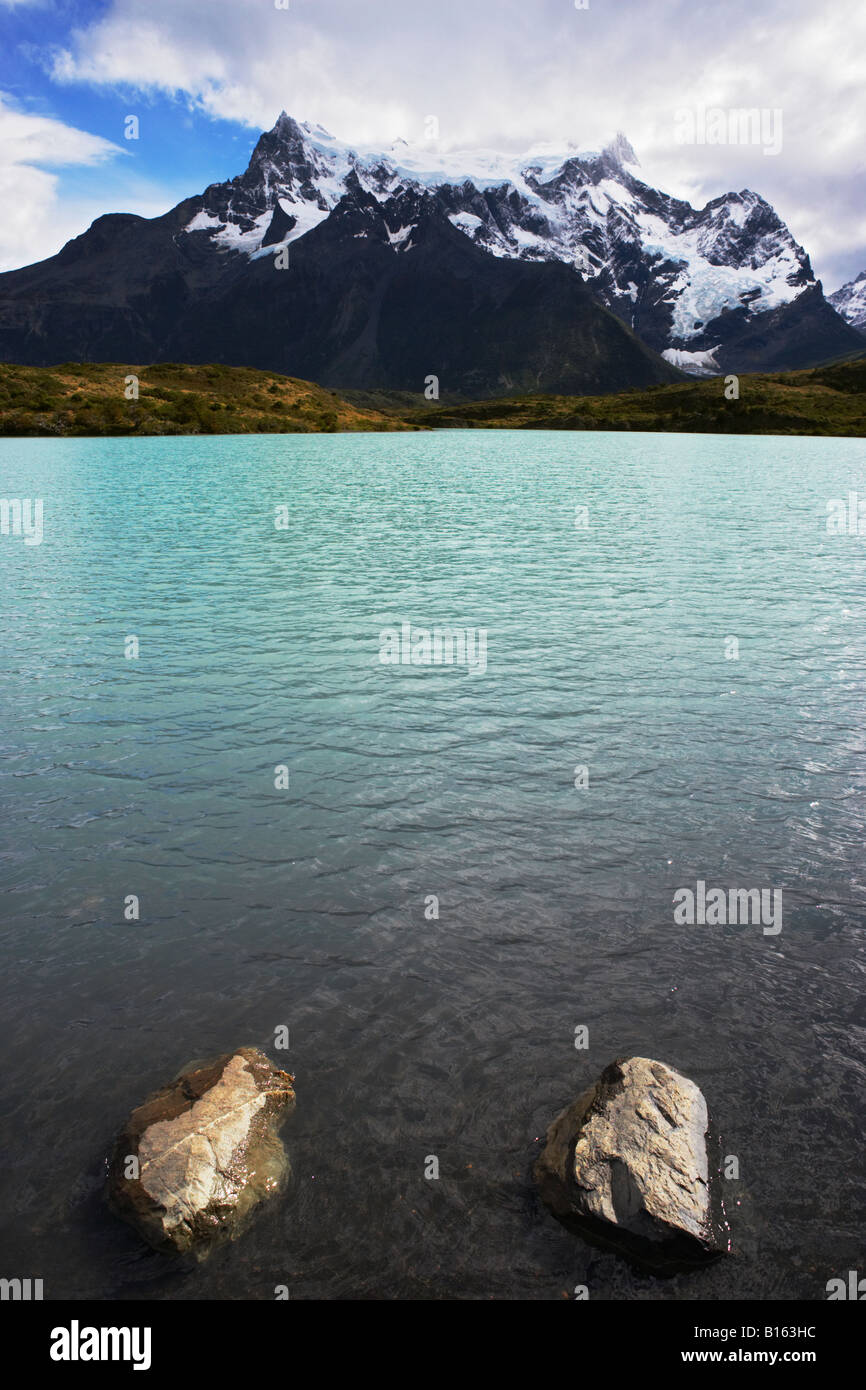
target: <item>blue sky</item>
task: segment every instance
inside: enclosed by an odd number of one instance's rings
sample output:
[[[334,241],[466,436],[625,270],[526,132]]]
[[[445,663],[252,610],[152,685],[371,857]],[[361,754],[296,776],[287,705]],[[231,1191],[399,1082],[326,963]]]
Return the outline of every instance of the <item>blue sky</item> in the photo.
[[[137,88],[127,83],[57,80],[51,64],[77,31],[83,32],[113,11],[112,0],[0,0],[0,99],[5,110],[35,118],[50,119],[70,131],[68,162],[56,163],[58,130],[33,123],[22,132],[24,166],[53,174],[53,189],[35,184],[35,221],[41,217],[40,199],[47,195],[57,230],[39,238],[38,254],[51,254],[103,211],[133,211],[156,216],[193,192],[242,170],[257,136],[248,124],[205,111],[181,90],[170,94],[150,85]],[[21,234],[8,249],[0,243],[0,268],[33,261],[31,237]],[[124,138],[125,120],[129,113],[137,114],[141,129],[137,142]],[[0,166],[17,130],[11,136],[0,121]],[[74,131],[97,140],[75,139]]]
[[[271,126],[281,110],[325,126],[344,141],[383,145],[398,137],[421,141],[426,116],[437,115],[444,146],[493,145],[516,152],[540,141],[596,149],[621,128],[641,158],[640,176],[699,205],[730,189],[752,188],[770,200],[809,253],[828,290],[866,268],[863,70],[866,51],[866,4],[851,0],[732,0],[711,8],[683,0],[588,0],[588,9],[564,0],[295,0],[277,10],[276,0],[0,0],[0,269],[25,264],[52,253],[104,211],[131,211],[153,217],[214,181],[241,173],[260,129]],[[686,146],[673,139],[676,111],[702,106],[778,108],[783,114],[783,149],[769,158],[758,146]],[[124,140],[124,121],[131,113],[139,118],[140,139]]]

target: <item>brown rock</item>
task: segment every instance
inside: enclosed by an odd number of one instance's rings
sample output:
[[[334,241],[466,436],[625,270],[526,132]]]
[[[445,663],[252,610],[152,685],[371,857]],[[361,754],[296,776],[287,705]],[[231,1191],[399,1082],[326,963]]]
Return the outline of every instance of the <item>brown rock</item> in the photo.
[[[696,1264],[721,1253],[724,1248],[711,1190],[707,1144],[708,1114],[703,1094],[693,1082],[662,1063],[644,1057],[617,1059],[604,1070],[597,1083],[559,1114],[548,1130],[545,1147],[536,1164],[535,1173],[543,1200],[566,1226],[655,1268]]]
[[[291,1076],[277,1068],[260,1050],[246,1047],[207,1063],[194,1065],[135,1109],[116,1143],[109,1166],[107,1197],[111,1208],[156,1248],[203,1255],[217,1240],[237,1237],[257,1203],[283,1186],[290,1172],[288,1158],[276,1132],[296,1103]]]

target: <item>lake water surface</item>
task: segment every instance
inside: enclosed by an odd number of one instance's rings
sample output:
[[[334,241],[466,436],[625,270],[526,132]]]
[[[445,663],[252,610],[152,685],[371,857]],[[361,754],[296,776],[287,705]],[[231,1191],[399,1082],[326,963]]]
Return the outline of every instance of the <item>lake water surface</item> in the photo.
[[[0,442],[0,496],[44,499],[43,543],[0,535],[4,646],[0,682],[0,812],[2,816],[2,1273],[44,1278],[46,1298],[273,1298],[278,1283],[302,1298],[561,1298],[583,1282],[593,1298],[824,1298],[827,1279],[862,1266],[866,923],[866,537],[827,533],[827,502],[866,488],[863,441],[465,431],[418,434]],[[733,1255],[705,1271],[658,1282],[570,1236],[537,1204],[530,1171],[547,1124],[615,1055],[656,1056],[697,1081],[740,1179],[724,1184]],[[127,1112],[186,1063],[255,1043],[296,1075],[297,1111],[283,1131],[294,1182],[237,1243],[192,1270],[148,1250],[101,1206],[104,1158]],[[487,629],[487,670],[380,662],[380,631],[402,625]],[[783,890],[783,929],[676,923],[673,895],[697,885]],[[290,1028],[289,1052],[273,1049],[280,1024]],[[128,896],[139,897],[140,920],[123,919]],[[424,1179],[427,1156],[439,1158],[440,1180]],[[579,1025],[589,1028],[589,1050],[574,1047]]]

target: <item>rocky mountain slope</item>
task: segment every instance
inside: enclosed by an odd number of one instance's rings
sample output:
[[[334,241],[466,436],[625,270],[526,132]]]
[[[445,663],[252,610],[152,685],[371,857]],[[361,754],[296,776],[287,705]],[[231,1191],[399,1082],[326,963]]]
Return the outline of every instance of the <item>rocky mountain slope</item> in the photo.
[[[866,335],[866,271],[859,274],[854,281],[849,282],[828,296],[828,300],[842,317],[854,328]]]

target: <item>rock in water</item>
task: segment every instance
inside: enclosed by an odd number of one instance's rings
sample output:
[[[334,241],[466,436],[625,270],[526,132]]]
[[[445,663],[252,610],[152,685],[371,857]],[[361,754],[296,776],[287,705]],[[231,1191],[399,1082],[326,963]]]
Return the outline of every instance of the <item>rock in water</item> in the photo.
[[[640,1057],[617,1059],[604,1070],[596,1084],[559,1115],[548,1130],[545,1147],[534,1169],[544,1202],[567,1227],[612,1246],[654,1269],[695,1264],[722,1253],[721,1230],[713,1208],[707,1147],[708,1111],[701,1090],[690,1080],[660,1062]]]
[[[288,1158],[276,1132],[296,1102],[291,1076],[277,1068],[259,1049],[246,1047],[208,1063],[194,1065],[148,1099],[132,1113],[115,1146],[109,1168],[107,1194],[111,1208],[156,1248],[203,1255],[217,1239],[236,1237],[254,1206],[284,1183],[289,1173]]]

